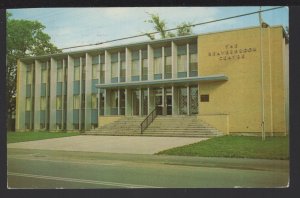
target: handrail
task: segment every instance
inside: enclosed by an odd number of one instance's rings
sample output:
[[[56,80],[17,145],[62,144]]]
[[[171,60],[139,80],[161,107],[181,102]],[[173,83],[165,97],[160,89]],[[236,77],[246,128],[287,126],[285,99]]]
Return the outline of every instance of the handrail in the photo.
[[[145,129],[151,124],[156,117],[157,116],[156,109],[156,108],[150,112],[146,118],[142,121],[140,125],[141,127],[141,135]]]

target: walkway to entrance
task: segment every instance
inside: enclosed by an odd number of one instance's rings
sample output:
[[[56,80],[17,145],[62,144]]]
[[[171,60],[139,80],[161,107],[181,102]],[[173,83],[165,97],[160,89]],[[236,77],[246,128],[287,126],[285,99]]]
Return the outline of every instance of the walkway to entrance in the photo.
[[[51,150],[75,151],[96,152],[121,153],[136,154],[153,154],[163,150],[167,149],[197,142],[207,139],[208,138],[192,138],[170,137],[150,137],[128,136],[74,136],[72,137],[58,138],[43,140],[25,142],[15,143],[8,144],[8,148],[30,149]]]

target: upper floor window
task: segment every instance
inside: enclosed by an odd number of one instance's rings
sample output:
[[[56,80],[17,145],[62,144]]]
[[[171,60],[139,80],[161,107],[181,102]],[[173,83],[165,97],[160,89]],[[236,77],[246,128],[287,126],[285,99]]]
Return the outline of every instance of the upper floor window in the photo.
[[[26,65],[26,84],[32,84],[32,74],[31,65]]]
[[[26,98],[26,109],[25,107],[26,111],[31,111],[31,98]]]
[[[198,66],[197,45],[195,44],[190,44],[189,47],[189,62],[190,72],[190,76],[197,76],[198,74]]]
[[[57,96],[56,99],[56,110],[61,110],[62,108],[62,96]]]
[[[57,63],[57,82],[62,82],[63,80],[63,60],[58,60]]]
[[[45,62],[46,63],[42,63],[41,68],[41,74],[42,72],[41,77],[41,83],[47,83],[48,78],[47,63]]]
[[[139,51],[133,51],[132,54],[132,66],[131,70],[132,76],[138,76],[140,75],[140,71],[139,56]]]
[[[168,79],[168,78],[172,78],[172,60],[171,51],[171,47],[165,47],[164,50],[165,66],[165,78]]]
[[[162,48],[156,48],[158,49],[154,49],[154,79],[162,79]]]
[[[74,67],[74,81],[79,80],[80,80],[80,67],[78,66],[76,67]]]
[[[100,83],[104,83],[105,81],[105,58],[104,54],[101,54],[100,57]]]
[[[126,72],[126,65],[125,56],[125,52],[121,52],[120,55],[120,82],[125,82]]]
[[[74,61],[74,67],[76,67],[80,66],[80,58],[75,58]]]
[[[99,56],[97,55],[98,56],[93,56],[92,59],[92,79],[98,79],[99,69],[98,70],[99,66]]]
[[[46,110],[46,97],[41,97],[40,100],[40,110]]]
[[[80,95],[74,95],[73,98],[73,109],[79,109],[80,107]]]
[[[148,78],[148,57],[147,50],[142,50],[142,80],[147,80]]]
[[[111,57],[111,75],[113,81],[113,78],[117,78],[118,76],[118,53],[114,53],[116,54],[112,54]]]
[[[177,67],[178,77],[187,77],[187,45],[181,45],[177,47]]]

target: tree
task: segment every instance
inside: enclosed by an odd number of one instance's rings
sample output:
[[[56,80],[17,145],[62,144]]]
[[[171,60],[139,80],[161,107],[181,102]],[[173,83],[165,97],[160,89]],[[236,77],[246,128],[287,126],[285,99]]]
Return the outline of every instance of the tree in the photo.
[[[10,123],[12,114],[15,112],[16,94],[17,64],[17,60],[26,56],[34,56],[62,52],[50,42],[50,36],[43,32],[45,26],[37,21],[22,20],[12,19],[12,14],[8,12],[6,16],[7,22],[7,33],[6,37],[7,47],[7,66],[6,73],[7,81],[6,79],[7,87],[8,119],[8,123]],[[10,128],[10,124],[8,124],[8,131]]]
[[[167,31],[168,28],[167,28],[165,20],[161,19],[158,14],[148,13],[147,13],[151,18],[145,21],[145,22],[150,23],[154,25],[154,29],[160,33],[160,36],[162,39],[167,38],[178,36],[182,36],[194,34],[192,32],[191,23],[189,22],[184,22],[176,26],[178,27],[176,34],[172,33],[171,31]],[[146,33],[147,36],[152,40],[156,39],[155,38],[154,34]]]

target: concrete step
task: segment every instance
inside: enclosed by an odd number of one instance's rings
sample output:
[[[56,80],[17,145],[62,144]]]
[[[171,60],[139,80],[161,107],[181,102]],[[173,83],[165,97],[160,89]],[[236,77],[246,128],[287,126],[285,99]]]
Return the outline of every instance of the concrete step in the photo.
[[[205,137],[218,136],[222,134],[217,130],[213,127],[206,123],[198,119],[194,116],[157,116],[155,120],[151,123],[145,131],[141,135],[141,130],[140,126],[141,122],[146,118],[144,117],[132,116],[134,117],[124,117],[114,122],[99,128],[89,131],[85,132],[86,135],[113,135],[120,136],[124,135],[143,136],[158,136],[181,137]]]

